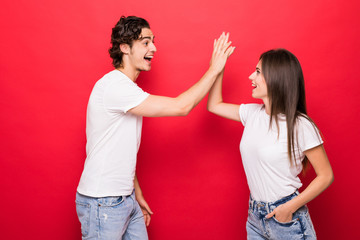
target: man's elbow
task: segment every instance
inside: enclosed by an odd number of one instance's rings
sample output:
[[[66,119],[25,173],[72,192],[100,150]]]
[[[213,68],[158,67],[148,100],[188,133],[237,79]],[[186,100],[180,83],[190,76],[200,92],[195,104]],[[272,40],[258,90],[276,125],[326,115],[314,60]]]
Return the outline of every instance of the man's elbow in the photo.
[[[184,106],[183,106],[179,108],[178,112],[178,116],[186,116],[190,113],[193,108],[192,106],[188,105]]]

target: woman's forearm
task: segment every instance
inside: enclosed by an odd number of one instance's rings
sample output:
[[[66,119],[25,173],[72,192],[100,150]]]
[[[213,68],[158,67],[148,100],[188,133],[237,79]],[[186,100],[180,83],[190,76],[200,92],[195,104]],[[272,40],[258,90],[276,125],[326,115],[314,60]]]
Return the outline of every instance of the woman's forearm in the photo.
[[[286,203],[291,210],[292,213],[296,212],[296,210],[303,206],[315,198],[322,193],[325,189],[329,187],[333,181],[333,174],[331,173],[332,174],[323,175],[315,177],[315,179],[308,185],[304,191],[303,191],[295,198]]]

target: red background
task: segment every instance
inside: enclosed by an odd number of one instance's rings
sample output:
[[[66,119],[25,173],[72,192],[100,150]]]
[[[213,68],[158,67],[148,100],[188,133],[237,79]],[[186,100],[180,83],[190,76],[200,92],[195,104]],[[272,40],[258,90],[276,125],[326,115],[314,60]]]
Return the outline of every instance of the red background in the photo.
[[[324,136],[325,146],[335,174],[335,181],[331,187],[309,204],[312,217],[319,239],[353,239],[359,234],[355,225],[359,216],[354,210],[359,202],[358,183],[359,156],[355,151],[359,144],[359,72],[359,2],[355,0],[283,1],[243,0],[202,1],[186,0],[178,1],[88,1],[4,0],[0,9],[1,49],[0,58],[0,122],[1,142],[0,147],[1,215],[0,226],[2,239],[80,239],[80,227],[75,210],[74,198],[85,157],[85,120],[87,101],[94,83],[112,68],[108,52],[111,30],[121,15],[138,15],[148,20],[156,37],[157,52],[150,72],[141,73],[137,83],[149,93],[175,97],[196,82],[207,69],[214,39],[223,31],[231,31],[231,39],[237,48],[227,65],[224,83],[224,100],[235,104],[255,102],[251,97],[251,84],[248,78],[256,66],[259,55],[268,49],[282,47],[291,51],[300,59],[305,77],[309,115],[315,120]],[[245,225],[247,214],[248,189],[238,147],[243,128],[241,124],[215,116],[206,111],[206,101],[202,101],[187,117],[161,118],[145,118],[137,172],[144,194],[154,213],[148,232],[151,239],[161,240],[194,239],[246,239]],[[311,169],[303,182],[308,183],[315,175]]]

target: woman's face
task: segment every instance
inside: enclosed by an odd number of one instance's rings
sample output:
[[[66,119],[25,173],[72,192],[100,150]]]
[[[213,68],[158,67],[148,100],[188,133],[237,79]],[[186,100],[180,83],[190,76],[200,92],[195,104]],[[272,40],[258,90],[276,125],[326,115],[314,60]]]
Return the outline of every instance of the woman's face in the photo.
[[[249,78],[252,82],[253,89],[252,92],[252,96],[253,98],[262,99],[263,101],[268,98],[267,86],[265,80],[264,76],[262,72],[261,65],[261,59],[257,64],[255,72],[250,75]]]

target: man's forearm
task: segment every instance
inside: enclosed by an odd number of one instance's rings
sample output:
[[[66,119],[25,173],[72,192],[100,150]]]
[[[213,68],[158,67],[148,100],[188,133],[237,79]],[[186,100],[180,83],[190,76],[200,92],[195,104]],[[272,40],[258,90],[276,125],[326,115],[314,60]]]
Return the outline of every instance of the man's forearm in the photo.
[[[218,74],[215,70],[209,69],[197,83],[196,83],[186,91],[179,95],[176,99],[179,103],[181,105],[186,109],[186,112],[190,112],[206,95],[214,83],[218,75]]]

